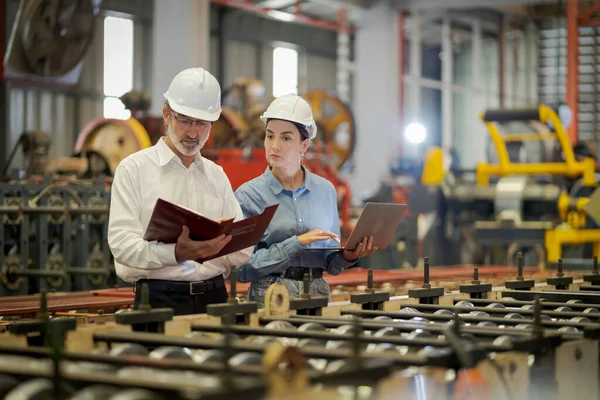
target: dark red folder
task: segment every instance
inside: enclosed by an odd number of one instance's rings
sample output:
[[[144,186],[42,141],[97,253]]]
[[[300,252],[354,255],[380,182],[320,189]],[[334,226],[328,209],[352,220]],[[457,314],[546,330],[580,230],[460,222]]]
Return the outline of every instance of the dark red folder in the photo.
[[[188,209],[162,199],[158,199],[145,233],[144,240],[165,243],[176,243],[184,225],[188,227],[190,232],[189,237],[193,240],[210,240],[222,234],[232,235],[231,241],[216,255],[195,261],[200,263],[232,253],[257,244],[266,230],[278,206],[274,205],[265,208],[262,214],[235,222],[233,218],[219,223]]]

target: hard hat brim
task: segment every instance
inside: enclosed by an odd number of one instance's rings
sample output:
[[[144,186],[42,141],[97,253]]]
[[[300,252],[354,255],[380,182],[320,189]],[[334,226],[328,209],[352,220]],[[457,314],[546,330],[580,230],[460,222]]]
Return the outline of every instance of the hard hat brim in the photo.
[[[169,104],[169,107],[179,114],[192,118],[206,121],[213,122],[219,119],[221,112],[220,108],[218,111],[212,113],[184,106],[179,105],[175,102],[171,101],[166,93],[163,95]]]

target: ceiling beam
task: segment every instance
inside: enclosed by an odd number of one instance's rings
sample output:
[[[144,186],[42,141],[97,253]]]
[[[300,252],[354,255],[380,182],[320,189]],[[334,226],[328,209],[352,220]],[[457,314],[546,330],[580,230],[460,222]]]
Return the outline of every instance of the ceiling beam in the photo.
[[[558,0],[475,0],[445,0],[441,3],[440,0],[389,0],[392,7],[399,9],[425,9],[440,8],[442,3],[444,8],[473,8],[492,7],[515,6],[521,6],[547,4],[556,4]]]
[[[260,2],[256,3],[257,6],[266,8],[279,9],[288,7],[294,5],[296,2],[296,0],[265,0]]]

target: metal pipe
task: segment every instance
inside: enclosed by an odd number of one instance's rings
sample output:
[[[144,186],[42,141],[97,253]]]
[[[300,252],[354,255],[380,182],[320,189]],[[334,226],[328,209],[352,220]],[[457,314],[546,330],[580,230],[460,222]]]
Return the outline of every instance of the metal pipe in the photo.
[[[567,85],[566,92],[567,104],[571,111],[573,116],[571,123],[567,130],[571,143],[577,143],[578,127],[578,65],[579,45],[578,40],[579,34],[578,30],[579,10],[579,1],[572,1],[567,2],[567,67]]]
[[[139,366],[152,367],[167,370],[186,370],[204,373],[217,373],[223,371],[223,365],[219,362],[203,362],[202,364],[187,360],[167,359],[163,360],[146,357],[121,355],[115,356],[102,354],[86,353],[63,351],[61,355],[65,360],[76,361],[94,362],[124,367],[125,366]],[[51,349],[47,347],[19,347],[3,345],[0,344],[0,354],[21,356],[35,358],[46,358],[50,356]],[[264,374],[264,370],[262,366],[250,365],[240,365],[231,367],[235,373],[246,375],[260,375]]]
[[[431,321],[440,323],[453,321],[454,315],[427,313],[409,313],[393,311],[363,310],[345,310],[340,313],[343,315],[354,315],[361,318],[374,318],[378,316],[386,316],[398,320],[406,320],[405,325],[410,324],[413,318],[424,318]],[[508,327],[524,324],[533,324],[534,318],[508,319],[500,317],[489,317],[473,315],[461,313],[454,313],[459,316],[459,321],[471,324],[483,322],[490,322]],[[568,326],[583,329],[590,326],[597,327],[597,323],[563,321],[543,320],[541,324],[550,330]],[[475,300],[470,298],[468,301]],[[419,329],[428,329],[419,327]]]
[[[382,321],[372,320],[374,321],[361,321],[362,328],[371,330],[392,327],[404,332],[410,332],[419,329],[438,334],[443,334],[445,324],[439,323],[419,323],[415,321],[414,323]],[[291,323],[296,326],[306,323],[318,323],[328,328],[336,328],[342,325],[347,325],[349,321],[344,319],[329,318],[316,316],[295,315],[290,317],[259,317],[259,324],[266,324],[273,321],[286,321]],[[479,337],[496,337],[504,335],[510,336],[516,339],[526,339],[530,337],[530,332],[525,330],[509,329],[494,327],[489,327],[465,326],[460,330],[464,333],[469,333]],[[560,336],[566,339],[582,339],[582,332],[575,333],[561,333]],[[379,315],[388,315],[395,312],[389,312],[373,311]],[[554,333],[548,330],[547,334],[551,335]],[[418,317],[424,317],[422,313]],[[349,310],[343,313],[351,312]]]
[[[310,339],[340,341],[350,341],[354,339],[353,334],[349,333],[345,334],[338,334],[329,332],[311,331],[301,331],[289,329],[269,329],[262,327],[237,326],[225,327],[221,325],[193,325],[191,330],[195,331],[215,333],[222,333],[228,328],[234,333],[242,335],[269,336],[303,339]],[[449,346],[446,340],[434,338],[409,338],[397,336],[383,336],[379,337],[368,335],[360,335],[359,339],[361,343],[388,343],[401,346],[422,346],[445,347]],[[489,343],[489,348],[497,348]]]
[[[98,332],[93,335],[94,342],[115,343],[137,343],[147,347],[173,346],[186,347],[192,349],[223,349],[225,345],[222,340],[204,338],[200,340],[193,338],[177,337],[154,333],[128,332]],[[390,352],[370,352],[362,351],[361,357],[368,359],[378,359],[390,361],[397,365],[413,366],[422,365],[432,365],[436,358],[429,355],[413,354],[402,354]],[[352,350],[344,349],[328,349],[318,346],[306,346],[298,350],[307,358],[320,358],[329,360],[348,359],[352,356]],[[241,340],[233,340],[230,346],[237,352],[247,351],[252,352],[263,353],[267,350],[263,344],[253,343]],[[448,362],[447,357],[439,357],[438,362]]]
[[[36,214],[47,213],[60,213],[83,214],[89,213],[90,214],[99,214],[108,213],[110,207],[101,207],[87,206],[74,208],[54,206],[21,207],[15,206],[0,206],[0,214],[23,213],[32,213]]]
[[[404,79],[406,72],[405,68],[406,62],[406,53],[407,55],[406,46],[405,28],[406,22],[406,11],[403,10],[398,13],[399,46],[399,86],[398,90],[399,100],[399,106],[398,113],[401,126],[404,126],[404,97],[405,93],[404,86]],[[402,156],[403,151],[402,141],[399,141],[398,149],[397,150],[398,156]]]
[[[505,68],[505,51],[506,41],[505,37],[506,33],[505,24],[505,17],[501,14],[499,25],[499,41],[498,45],[499,53],[499,104],[500,108],[504,108],[505,104],[505,92],[504,94],[505,84],[504,74]]]

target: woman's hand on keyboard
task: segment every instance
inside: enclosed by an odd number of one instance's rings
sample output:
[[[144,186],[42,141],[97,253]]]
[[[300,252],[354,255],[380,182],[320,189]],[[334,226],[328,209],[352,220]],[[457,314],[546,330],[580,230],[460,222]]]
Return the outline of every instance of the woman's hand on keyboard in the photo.
[[[339,243],[340,241],[338,235],[328,230],[315,229],[301,235],[297,237],[299,241],[302,246],[305,246],[314,242],[327,240],[332,239]]]

